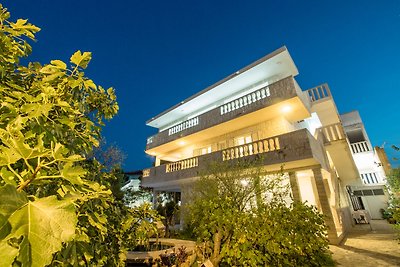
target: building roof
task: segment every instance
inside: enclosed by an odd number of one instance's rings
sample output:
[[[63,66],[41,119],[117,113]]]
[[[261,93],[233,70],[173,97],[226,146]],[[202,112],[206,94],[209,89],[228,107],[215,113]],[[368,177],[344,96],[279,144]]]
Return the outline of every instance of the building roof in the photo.
[[[203,90],[161,113],[146,122],[147,125],[157,128],[162,128],[170,125],[182,118],[187,117],[209,107],[211,108],[227,97],[234,95],[258,83],[264,82],[268,84],[289,76],[296,76],[298,71],[286,47],[284,46],[256,61]]]

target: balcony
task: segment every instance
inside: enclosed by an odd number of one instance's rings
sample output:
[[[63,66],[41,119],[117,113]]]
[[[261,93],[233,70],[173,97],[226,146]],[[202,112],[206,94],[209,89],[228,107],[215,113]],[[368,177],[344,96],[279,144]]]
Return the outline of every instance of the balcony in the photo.
[[[324,144],[329,144],[335,141],[337,141],[346,140],[346,136],[345,134],[341,123],[335,123],[337,124],[333,124],[322,127],[317,129],[319,136],[323,135],[322,136]]]
[[[279,81],[250,93],[232,100],[204,113],[175,125],[148,138],[146,148],[148,150],[173,141],[178,139],[221,124],[229,121],[263,109],[298,96],[298,94],[293,77],[288,77]],[[295,112],[295,114],[301,114],[308,111],[301,100],[299,100],[293,104],[298,105],[302,112]],[[270,110],[269,114],[275,114],[277,110]]]
[[[370,147],[369,146],[367,141],[360,141],[362,142],[352,143],[350,145],[351,149],[353,154],[361,153],[371,151]]]
[[[325,83],[326,84],[323,84],[307,90],[306,91],[307,94],[311,103],[318,102],[325,99],[331,98],[331,94],[329,86]]]
[[[261,156],[266,166],[269,166],[271,170],[278,170],[283,163],[286,169],[308,166],[319,164],[326,168],[325,158],[322,144],[315,139],[306,129],[302,129],[296,131],[234,147],[187,159],[154,167],[143,171],[142,185],[146,187],[154,187],[177,186],[186,179],[198,177],[199,173],[205,170],[211,161],[229,161],[241,159],[253,159],[258,156]]]

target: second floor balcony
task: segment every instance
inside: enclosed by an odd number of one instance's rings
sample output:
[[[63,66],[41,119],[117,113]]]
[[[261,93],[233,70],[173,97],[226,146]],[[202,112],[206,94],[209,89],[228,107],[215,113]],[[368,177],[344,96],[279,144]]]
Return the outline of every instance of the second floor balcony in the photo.
[[[292,119],[300,119],[308,113],[307,103],[304,103],[303,93],[299,88],[293,77],[288,77],[264,87],[258,89],[252,92],[230,100],[219,106],[197,116],[188,119],[156,134],[148,138],[146,147],[146,151],[168,143],[183,137],[186,137],[228,122],[232,121],[236,119],[245,117],[246,115],[253,114],[254,116],[241,122],[236,124],[243,128],[245,123],[257,123],[257,120],[264,120],[269,116],[278,116],[282,109],[279,105],[283,105],[288,100],[293,110],[292,115],[297,117]],[[258,114],[255,112],[260,112],[266,111]]]
[[[250,160],[256,157],[260,157],[267,168],[271,170],[279,170],[282,165],[286,169],[322,164],[323,168],[327,168],[326,158],[322,143],[318,141],[309,133],[307,129],[302,129],[296,131],[237,146],[232,147],[199,156],[165,164],[144,170],[143,173],[142,186],[149,187],[175,186],[188,179],[197,177],[214,161],[220,162],[244,159]]]

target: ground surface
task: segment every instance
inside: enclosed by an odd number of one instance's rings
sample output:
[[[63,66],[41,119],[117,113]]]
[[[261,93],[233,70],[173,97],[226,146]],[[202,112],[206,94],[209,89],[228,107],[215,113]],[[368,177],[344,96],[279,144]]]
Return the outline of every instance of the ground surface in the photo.
[[[337,263],[338,266],[358,266],[367,267],[371,266],[375,267],[382,266],[400,266],[400,245],[396,239],[396,235],[391,225],[390,225],[384,220],[373,220],[370,225],[368,224],[356,225],[350,232],[345,240],[338,246],[330,246],[330,249],[333,253],[333,258]]]

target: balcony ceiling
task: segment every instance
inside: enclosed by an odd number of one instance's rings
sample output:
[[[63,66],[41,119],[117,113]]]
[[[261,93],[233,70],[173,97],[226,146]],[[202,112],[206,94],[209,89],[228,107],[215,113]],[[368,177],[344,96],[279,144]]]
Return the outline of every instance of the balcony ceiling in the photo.
[[[277,50],[269,54],[249,65],[220,81],[210,86],[158,115],[146,122],[147,125],[157,128],[163,128],[182,118],[185,118],[205,108],[216,104],[220,105],[224,99],[238,93],[244,89],[260,82],[265,81],[271,83],[289,76],[296,76],[298,71],[286,47],[282,47]]]

